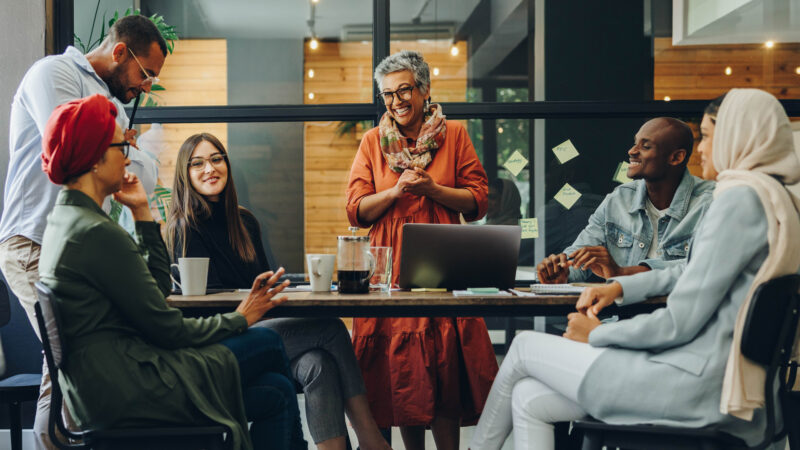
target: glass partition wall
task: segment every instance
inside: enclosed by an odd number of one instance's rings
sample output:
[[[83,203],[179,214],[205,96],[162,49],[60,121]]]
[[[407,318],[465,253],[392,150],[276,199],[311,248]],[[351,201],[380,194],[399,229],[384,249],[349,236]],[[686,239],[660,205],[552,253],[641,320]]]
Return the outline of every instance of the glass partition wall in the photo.
[[[249,2],[245,0],[54,0],[73,16],[57,18],[60,51],[67,45],[90,45],[110,16],[137,7],[146,15],[159,14],[180,36],[161,73],[161,86],[135,115],[141,133],[147,133],[159,162],[159,185],[171,188],[177,151],[185,137],[204,130],[216,135],[229,147],[240,199],[259,219],[274,261],[294,272],[304,272],[304,252],[333,252],[337,235],[348,233],[343,198],[349,169],[363,133],[375,125],[385,107],[374,99],[373,67],[388,54],[405,48],[422,52],[431,67],[431,94],[449,119],[463,121],[491,181],[490,201],[496,201],[501,190],[518,191],[519,211],[503,215],[504,220],[536,219],[539,237],[523,239],[519,264],[529,266],[569,245],[603,197],[624,180],[616,175],[637,130],[646,119],[664,115],[682,118],[696,126],[706,102],[733,87],[762,87],[782,99],[790,116],[800,116],[800,40],[793,30],[800,29],[800,6],[789,0],[741,0],[735,8],[697,9],[691,1],[653,0],[611,2],[542,0],[326,0]],[[700,168],[694,158],[689,169],[697,174]],[[478,223],[499,223],[496,215]]]

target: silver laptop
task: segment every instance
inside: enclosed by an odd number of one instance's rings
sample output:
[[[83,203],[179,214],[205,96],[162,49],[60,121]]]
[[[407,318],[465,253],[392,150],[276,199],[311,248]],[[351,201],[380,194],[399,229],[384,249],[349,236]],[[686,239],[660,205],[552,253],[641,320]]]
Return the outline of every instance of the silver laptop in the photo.
[[[496,287],[502,289],[514,288],[514,284],[521,237],[521,227],[514,225],[488,225],[474,226],[455,224],[408,224],[403,224],[401,257],[399,271],[399,286],[404,289],[417,288],[433,288],[464,289],[471,287]]]

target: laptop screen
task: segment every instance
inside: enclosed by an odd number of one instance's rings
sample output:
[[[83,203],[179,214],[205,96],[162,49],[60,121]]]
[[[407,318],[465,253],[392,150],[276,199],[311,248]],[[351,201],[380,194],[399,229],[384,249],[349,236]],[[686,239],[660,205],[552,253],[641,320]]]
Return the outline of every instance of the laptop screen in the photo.
[[[516,225],[484,225],[478,226],[454,224],[412,224],[408,223],[403,225],[399,278],[399,284],[402,289],[417,288],[433,288],[464,289],[470,287],[496,287],[502,289],[513,288],[516,271],[522,229]]]

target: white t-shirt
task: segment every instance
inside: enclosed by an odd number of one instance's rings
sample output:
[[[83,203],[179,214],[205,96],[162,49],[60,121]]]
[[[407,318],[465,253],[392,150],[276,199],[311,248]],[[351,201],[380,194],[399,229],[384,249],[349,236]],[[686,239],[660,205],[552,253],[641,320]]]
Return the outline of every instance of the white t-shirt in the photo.
[[[646,204],[646,213],[650,221],[653,231],[653,236],[646,259],[654,259],[658,257],[658,225],[659,219],[665,216],[668,208],[661,210],[656,209],[656,208],[648,198]]]

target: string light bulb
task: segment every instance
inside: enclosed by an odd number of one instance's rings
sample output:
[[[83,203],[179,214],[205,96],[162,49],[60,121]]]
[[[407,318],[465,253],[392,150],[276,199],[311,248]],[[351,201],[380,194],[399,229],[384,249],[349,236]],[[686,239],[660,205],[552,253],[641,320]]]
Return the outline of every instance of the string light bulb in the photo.
[[[311,0],[312,4],[313,2],[314,4],[319,3],[319,0]]]
[[[775,44],[774,41],[770,40],[769,40],[764,43],[765,47],[769,49],[773,48]]]
[[[451,47],[450,52],[452,56],[456,56],[459,54],[459,50],[457,46],[454,43]]]
[[[672,99],[668,96],[664,96],[664,99],[662,99],[666,102],[672,101],[670,100]]]
[[[308,99],[313,100],[315,98],[315,94],[313,92],[309,92],[308,95]]]
[[[732,73],[732,68],[729,66],[727,66],[724,71],[725,75],[730,76]]]
[[[796,74],[800,75],[800,66],[797,66],[795,70]]]
[[[498,127],[497,130],[498,134],[502,134],[504,130],[502,127]]]
[[[309,69],[308,72],[308,78],[314,78],[315,75],[315,71],[313,69]]]
[[[438,67],[434,67],[433,70],[433,74],[434,76],[438,76],[440,72],[439,68]]]
[[[317,37],[312,37],[311,41],[310,39],[309,45],[310,49],[315,50],[319,47],[319,41],[315,38]]]

